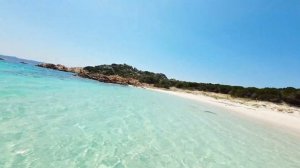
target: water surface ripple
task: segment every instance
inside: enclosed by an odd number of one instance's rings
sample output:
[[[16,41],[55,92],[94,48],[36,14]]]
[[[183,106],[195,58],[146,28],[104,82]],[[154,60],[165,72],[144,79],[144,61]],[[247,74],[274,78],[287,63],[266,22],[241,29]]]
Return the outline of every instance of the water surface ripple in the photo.
[[[300,167],[300,142],[298,138],[271,127],[264,126],[239,117],[228,111],[196,102],[179,98],[169,95],[131,87],[126,87],[110,84],[106,84],[78,78],[69,73],[54,71],[28,65],[0,62],[0,167],[6,168],[10,167],[17,168],[31,167],[36,168],[94,167],[125,168],[160,168],[164,167],[173,168],[295,168]]]

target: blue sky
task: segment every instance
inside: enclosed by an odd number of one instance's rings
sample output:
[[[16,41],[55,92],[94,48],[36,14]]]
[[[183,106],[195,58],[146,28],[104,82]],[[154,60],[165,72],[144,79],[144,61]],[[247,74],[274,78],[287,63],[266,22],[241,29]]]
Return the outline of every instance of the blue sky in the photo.
[[[300,87],[300,0],[216,0],[155,0],[151,1],[129,0],[125,1],[121,0],[53,0],[49,1],[43,0],[39,1],[21,0],[0,0],[0,54],[12,55],[41,61],[65,64],[71,66],[82,66],[109,63],[127,63],[140,69],[166,73],[167,77],[192,81],[218,83],[236,85],[264,87],[282,87],[289,86]]]

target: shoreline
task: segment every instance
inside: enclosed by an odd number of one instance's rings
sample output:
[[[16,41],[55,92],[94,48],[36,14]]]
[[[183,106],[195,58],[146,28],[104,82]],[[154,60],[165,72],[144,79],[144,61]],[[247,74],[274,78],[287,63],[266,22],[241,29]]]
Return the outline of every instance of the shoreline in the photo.
[[[186,90],[175,88],[166,89],[154,87],[149,84],[139,82],[137,79],[121,77],[117,75],[106,75],[95,73],[90,73],[83,69],[78,67],[69,68],[63,65],[57,64],[58,65],[45,63],[37,65],[38,66],[44,68],[52,69],[62,71],[75,73],[77,76],[106,83],[111,83],[130,86],[141,88],[164,93],[185,98],[204,103],[208,104],[229,110],[236,113],[249,119],[254,119],[257,121],[261,121],[263,124],[267,124],[275,126],[279,128],[284,128],[300,136],[300,107],[290,106],[284,103],[278,104],[271,102],[241,98],[232,97],[227,94],[215,93],[211,92]]]
[[[236,98],[228,97],[224,97],[224,95],[220,94],[206,92],[196,91],[189,91],[177,89],[172,89],[168,90],[149,87],[145,87],[144,89],[172,95],[187,99],[209,104],[215,106],[232,111],[239,115],[261,122],[263,124],[267,124],[275,127],[288,129],[288,131],[299,136],[300,136],[300,108],[294,107],[289,106],[284,104],[278,104],[267,102]]]

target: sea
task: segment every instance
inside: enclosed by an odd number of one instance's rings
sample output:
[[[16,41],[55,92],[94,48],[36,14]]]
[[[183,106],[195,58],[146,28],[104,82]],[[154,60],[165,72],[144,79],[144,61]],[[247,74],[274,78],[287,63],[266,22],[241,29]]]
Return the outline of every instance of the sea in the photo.
[[[240,116],[234,112],[207,104],[141,88],[103,83],[78,77],[71,73],[58,71],[37,67],[33,64],[25,64],[0,60],[0,168],[7,168],[160,168],[300,168],[300,138],[285,130]]]

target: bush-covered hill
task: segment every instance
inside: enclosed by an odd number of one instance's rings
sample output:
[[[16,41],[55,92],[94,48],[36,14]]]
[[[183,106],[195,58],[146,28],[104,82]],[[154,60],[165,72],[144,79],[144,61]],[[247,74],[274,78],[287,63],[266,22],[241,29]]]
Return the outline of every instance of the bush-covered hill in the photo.
[[[125,78],[133,78],[138,80],[143,83],[154,84],[158,84],[160,81],[167,80],[169,79],[164,74],[160,73],[155,73],[147,71],[142,71],[135,68],[126,64],[113,64],[109,65],[101,65],[93,67],[91,66],[86,67],[83,69],[91,73],[99,73],[105,75],[118,75]]]
[[[204,91],[213,92],[218,93],[229,94],[234,97],[247,98],[251,99],[256,100],[268,101],[278,103],[284,102],[296,106],[300,106],[300,89],[290,87],[284,88],[260,88],[250,87],[234,86],[217,84],[205,83],[201,83],[181,81],[173,79],[168,79],[167,76],[161,73],[155,73],[147,71],[142,71],[135,68],[126,64],[112,64],[110,65],[101,65],[92,67],[92,66],[85,67],[84,69],[90,73],[99,73],[105,75],[118,75],[125,78],[131,78],[139,80],[142,83],[153,84],[155,87],[166,88],[174,87],[182,89]]]

